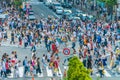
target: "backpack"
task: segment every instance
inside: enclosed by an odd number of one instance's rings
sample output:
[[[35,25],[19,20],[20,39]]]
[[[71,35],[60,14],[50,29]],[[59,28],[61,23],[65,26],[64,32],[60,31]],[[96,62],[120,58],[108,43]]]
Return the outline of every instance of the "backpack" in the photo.
[[[23,67],[25,64],[25,60],[23,60]]]

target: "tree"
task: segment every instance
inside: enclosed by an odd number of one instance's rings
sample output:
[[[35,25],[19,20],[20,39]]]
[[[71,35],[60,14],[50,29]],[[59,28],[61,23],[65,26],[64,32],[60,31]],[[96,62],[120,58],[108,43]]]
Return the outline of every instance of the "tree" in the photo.
[[[23,5],[22,4],[22,0],[14,0],[14,4],[17,6]]]
[[[114,10],[113,9],[117,3],[117,0],[98,0],[105,3],[107,8],[108,15],[111,15],[111,19],[112,19]]]
[[[74,57],[70,59],[69,64],[69,68],[67,72],[67,79],[70,80],[92,80],[92,78],[90,76],[90,71],[85,68],[82,62],[81,63],[77,56],[74,56]]]
[[[108,10],[108,13],[112,13],[113,11],[113,7],[117,4],[117,0],[98,0],[105,3]]]
[[[113,6],[117,4],[117,0],[100,0],[102,2],[106,2],[104,3],[108,6]]]

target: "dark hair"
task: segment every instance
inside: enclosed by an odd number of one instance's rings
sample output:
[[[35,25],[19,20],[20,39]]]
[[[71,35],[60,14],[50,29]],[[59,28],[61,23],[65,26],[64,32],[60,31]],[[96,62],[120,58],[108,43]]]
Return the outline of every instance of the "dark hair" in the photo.
[[[27,56],[24,57],[27,58]]]
[[[37,61],[40,59],[38,56]]]

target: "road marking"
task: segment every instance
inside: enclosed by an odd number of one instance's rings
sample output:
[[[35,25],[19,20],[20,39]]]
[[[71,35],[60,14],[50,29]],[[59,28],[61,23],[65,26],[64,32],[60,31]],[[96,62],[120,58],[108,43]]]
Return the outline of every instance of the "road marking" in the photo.
[[[57,16],[55,17],[60,18],[60,16],[59,16],[53,12],[54,16]]]
[[[34,5],[42,4],[42,2],[28,2],[29,4]]]
[[[64,66],[64,69],[68,70],[68,66]]]
[[[23,77],[24,73],[24,67],[20,67],[18,68],[19,72],[19,77]]]
[[[98,77],[100,77],[100,74],[98,73],[95,75]]]
[[[57,75],[58,77],[62,77],[63,76],[61,71],[59,66],[58,69]]]
[[[49,77],[53,77],[52,69],[49,69],[47,65],[46,69],[47,71],[47,76]]]
[[[105,69],[104,71],[104,75],[107,77],[111,77],[111,76]]]
[[[42,16],[45,16],[43,15],[45,14],[41,13]]]

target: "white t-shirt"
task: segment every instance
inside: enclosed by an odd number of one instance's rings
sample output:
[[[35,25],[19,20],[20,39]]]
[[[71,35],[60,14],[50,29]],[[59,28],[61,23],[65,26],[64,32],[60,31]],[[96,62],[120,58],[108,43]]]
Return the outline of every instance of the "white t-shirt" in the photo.
[[[56,43],[55,43],[58,48],[59,46],[59,44],[57,40]]]
[[[0,38],[2,38],[2,32],[0,32]]]

